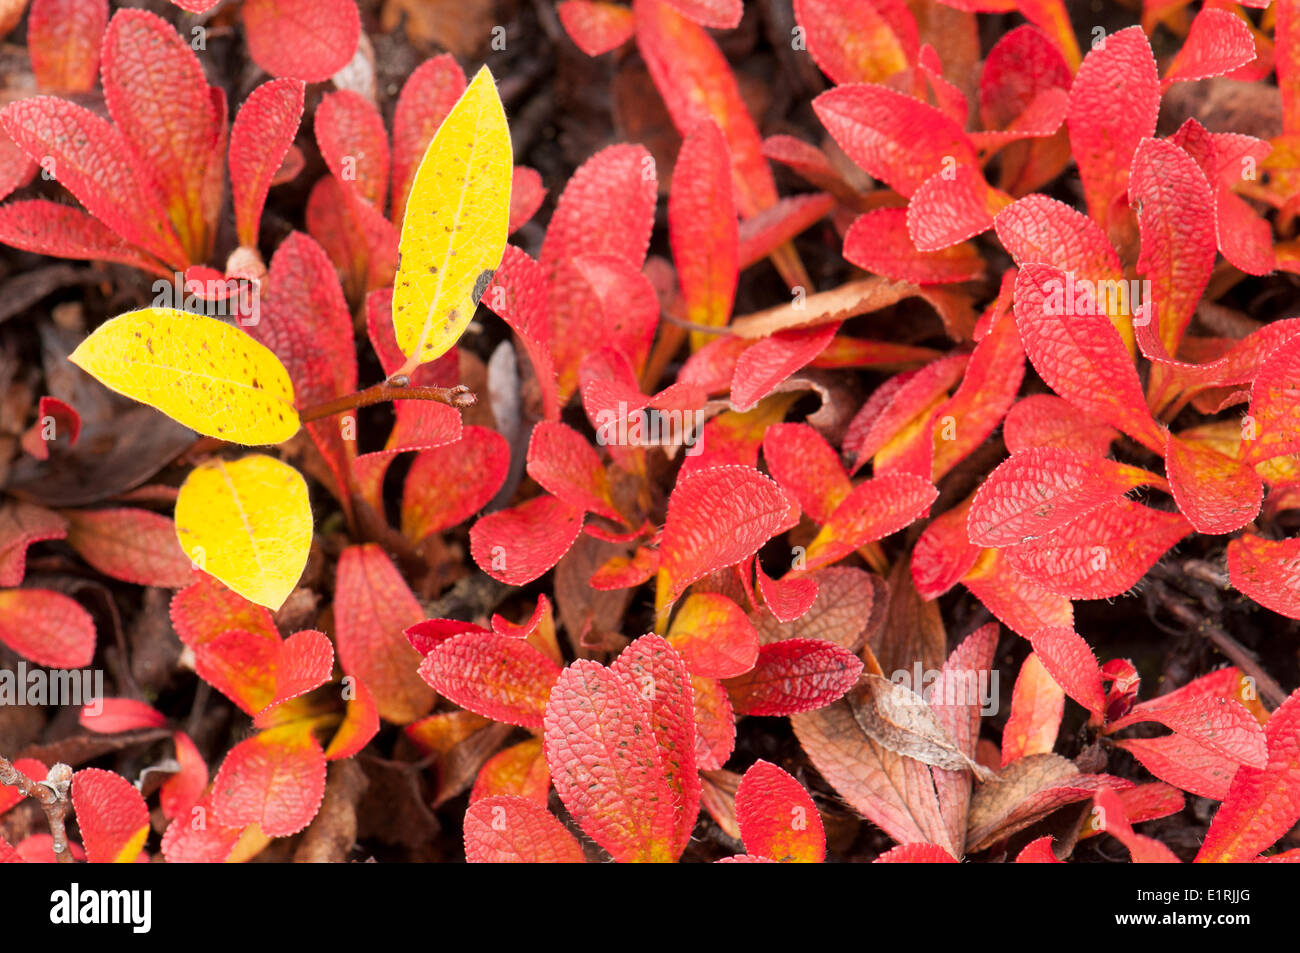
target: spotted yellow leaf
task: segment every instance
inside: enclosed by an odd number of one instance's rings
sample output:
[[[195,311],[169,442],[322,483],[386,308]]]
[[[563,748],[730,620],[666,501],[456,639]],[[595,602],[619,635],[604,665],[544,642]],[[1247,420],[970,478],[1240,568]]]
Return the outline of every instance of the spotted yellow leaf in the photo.
[[[251,454],[233,462],[214,460],[195,468],[181,486],[175,507],[175,523],[179,541],[196,566],[223,582],[228,588],[256,604],[278,610],[298,582],[305,566],[312,537],[312,519],[306,483],[296,469],[263,454]]]
[[[512,174],[511,136],[491,72],[483,66],[435,134],[421,162],[408,197],[400,242],[400,264],[394,286],[393,313],[396,339],[403,353],[421,363],[436,359],[450,349],[465,330],[502,257],[507,238]]]
[[[279,443],[293,436],[300,427],[289,374],[274,353],[239,328],[214,318],[167,308],[148,308],[124,314],[100,325],[68,358],[114,391],[151,406],[201,434],[236,443],[254,445]]]

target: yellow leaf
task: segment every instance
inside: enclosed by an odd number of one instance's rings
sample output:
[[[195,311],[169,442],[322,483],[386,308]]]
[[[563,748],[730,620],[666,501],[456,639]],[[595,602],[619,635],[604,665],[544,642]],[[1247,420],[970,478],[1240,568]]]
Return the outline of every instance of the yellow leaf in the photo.
[[[403,353],[421,363],[436,359],[450,349],[465,330],[502,257],[507,238],[512,172],[512,156],[509,130],[492,75],[483,66],[440,127],[427,150],[414,179],[407,202],[400,243],[400,266],[395,280],[393,311],[396,340]]]
[[[175,508],[176,531],[182,547],[198,567],[250,601],[277,611],[292,591],[304,570],[312,537],[312,519],[306,483],[298,471],[272,457],[254,453],[232,462],[213,460],[194,469],[181,486]]]
[[[300,429],[289,375],[274,353],[239,328],[210,317],[167,308],[149,308],[124,314],[101,325],[68,358],[112,390],[151,406],[201,434],[232,442],[252,445],[281,443]]]

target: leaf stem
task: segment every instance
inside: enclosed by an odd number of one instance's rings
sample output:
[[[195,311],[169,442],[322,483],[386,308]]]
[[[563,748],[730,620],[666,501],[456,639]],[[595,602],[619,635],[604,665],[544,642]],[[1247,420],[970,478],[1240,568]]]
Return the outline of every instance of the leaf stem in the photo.
[[[332,416],[341,412],[392,400],[426,400],[440,402],[459,409],[463,409],[474,406],[477,401],[475,394],[462,384],[450,388],[433,386],[412,387],[405,383],[405,379],[396,375],[380,384],[318,404],[304,408],[299,412],[300,420],[305,423]]]

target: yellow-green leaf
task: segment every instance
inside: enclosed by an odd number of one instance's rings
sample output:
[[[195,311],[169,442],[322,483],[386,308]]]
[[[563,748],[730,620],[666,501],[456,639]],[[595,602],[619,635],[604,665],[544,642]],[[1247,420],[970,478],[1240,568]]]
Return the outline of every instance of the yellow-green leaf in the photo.
[[[232,462],[214,460],[195,468],[181,486],[175,508],[175,521],[180,544],[196,565],[251,602],[278,610],[296,585],[304,569],[312,537],[312,519],[306,483],[297,470],[267,455],[253,454]]]
[[[464,331],[503,254],[507,238],[512,174],[512,155],[509,130],[492,74],[484,66],[471,82],[430,143],[414,179],[407,202],[400,242],[400,266],[395,280],[393,311],[396,340],[404,354],[422,363],[436,359],[450,349]]]
[[[239,328],[210,317],[167,308],[149,308],[124,314],[100,325],[68,358],[114,391],[151,406],[201,434],[236,443],[254,445],[279,443],[293,436],[300,427],[289,374],[274,353]]]

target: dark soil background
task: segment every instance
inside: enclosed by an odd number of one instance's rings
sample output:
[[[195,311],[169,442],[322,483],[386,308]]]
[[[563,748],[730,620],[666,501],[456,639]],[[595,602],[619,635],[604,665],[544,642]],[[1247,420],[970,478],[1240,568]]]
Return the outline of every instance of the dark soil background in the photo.
[[[0,486],[7,493],[58,507],[106,502],[142,482],[180,484],[191,439],[151,411],[136,412],[75,375],[64,358],[87,328],[150,301],[152,280],[124,267],[55,260],[0,247]],[[597,150],[616,141],[640,141],[654,153],[664,195],[679,139],[633,45],[596,59],[587,58],[564,34],[551,2],[492,2],[488,0],[361,0],[364,30],[372,47],[375,96],[388,121],[405,76],[428,56],[450,49],[469,73],[486,60],[497,77],[511,124],[517,162],[538,169],[549,192],[540,213],[511,240],[535,256],[555,200],[574,169]],[[1110,601],[1076,603],[1076,627],[1102,658],[1129,657],[1143,676],[1142,697],[1162,693],[1226,663],[1225,652],[1272,678],[1288,693],[1300,682],[1300,624],[1260,608],[1227,586],[1223,537],[1194,536],[1170,553],[1132,594]],[[116,583],[92,571],[63,543],[41,543],[29,555],[29,582],[73,594],[95,615],[106,694],[146,697],[193,737],[214,771],[225,751],[249,731],[249,721],[177,662],[180,648],[167,617],[168,592]],[[460,823],[476,768],[512,735],[508,728],[486,733],[440,763],[421,757],[398,729],[387,725],[351,768],[358,841],[331,859],[397,861],[460,860]],[[738,29],[717,35],[764,135],[787,133],[818,143],[825,138],[808,102],[828,84],[808,57],[787,49],[793,17],[789,0],[757,0]],[[431,615],[470,618],[497,611],[521,619],[541,591],[556,594],[561,623],[581,598],[607,623],[611,648],[647,630],[653,593],[644,588],[631,597],[583,593],[564,579],[574,565],[521,590],[498,586],[472,566],[464,526],[446,537],[434,573],[416,587]],[[172,755],[166,730],[109,737],[86,734],[73,711],[0,706],[0,753],[111,768],[131,778]],[[806,760],[785,719],[742,719],[730,768],[740,772],[759,756],[784,766],[812,791],[826,818],[830,858],[868,861],[893,843],[845,806]],[[1273,136],[1281,129],[1275,93],[1226,81],[1181,84],[1166,99],[1161,135],[1195,114],[1214,129]],[[1299,314],[1296,275],[1280,274],[1225,284],[1216,308],[1202,309],[1199,333],[1242,336],[1261,323]],[[16,438],[30,423],[34,399],[63,387],[87,418],[84,462],[57,473],[22,456]],[[226,10],[198,19],[156,0],[141,4],[187,29],[206,19],[208,50],[200,55],[210,82],[225,86],[233,109],[266,77],[248,61],[237,16]],[[297,142],[308,162],[296,181],[272,189],[260,237],[265,258],[292,229],[304,229],[303,211],[310,186],[327,171],[315,147],[311,115],[329,83],[311,85]],[[912,300],[847,324],[848,334],[950,348],[931,309]],[[796,247],[820,291],[854,276],[828,220],[799,237]],[[1214,804],[1190,795],[1182,813],[1142,827],[1187,860],[1195,853]],[[346,543],[332,497],[313,490],[320,544],[304,580],[329,593],[333,558]],[[996,437],[941,483],[936,513],[962,498],[1005,453]],[[770,263],[743,272],[735,309],[742,315],[789,299]],[[960,586],[939,601],[949,646],[992,617]],[[984,725],[985,737],[997,740],[1027,643],[1004,629],[999,651],[1002,705]],[[0,47],[0,102],[32,93],[21,30]],[[1069,9],[1085,49],[1093,25],[1117,29],[1137,23],[1138,11],[1115,3],[1071,4]],[[703,811],[685,860],[712,860],[740,850]],[[488,317],[460,345],[482,365],[507,333],[503,323]],[[1095,768],[1142,781],[1150,778],[1126,753],[1107,746],[1088,752]],[[833,389],[857,406],[887,375],[836,371]],[[45,827],[33,804],[0,817],[0,831],[11,843]],[[1108,837],[1081,841],[1075,860],[1127,861],[1127,853]],[[1019,16],[980,15],[982,56],[1002,33],[1024,22]],[[1075,758],[1089,745],[1071,705],[1057,751]],[[1079,184],[1071,169],[1048,190],[1058,198],[1082,207]],[[1009,261],[991,236],[979,239],[995,280]],[[364,413],[360,431],[383,440],[387,408]],[[235,246],[229,198],[214,266]],[[291,860],[298,838],[273,842],[258,860]],[[377,363],[364,344],[360,349],[362,386],[381,377]],[[388,476],[393,513],[409,461],[399,459]],[[1117,455],[1149,467],[1158,463],[1132,442],[1117,445]],[[908,549],[921,529],[917,525],[884,548],[892,559]],[[662,201],[651,254],[669,255]],[[806,184],[776,167],[782,195],[809,190]],[[1282,537],[1300,532],[1295,513],[1267,529]],[[1176,49],[1177,39],[1160,31],[1153,39],[1159,57]],[[58,194],[57,186],[39,180],[20,195]],[[490,49],[492,27],[505,27],[505,50]],[[312,618],[316,606],[291,604],[284,611]],[[18,659],[0,646],[0,666],[12,667]],[[992,279],[977,304],[992,300],[997,284]],[[1045,389],[1029,371],[1027,388]],[[592,559],[580,550],[569,563]]]

